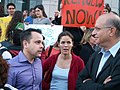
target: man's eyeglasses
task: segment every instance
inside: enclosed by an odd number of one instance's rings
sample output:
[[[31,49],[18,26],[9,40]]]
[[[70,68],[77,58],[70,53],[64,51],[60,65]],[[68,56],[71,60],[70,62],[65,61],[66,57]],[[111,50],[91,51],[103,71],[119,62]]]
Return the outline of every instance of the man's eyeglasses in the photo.
[[[100,27],[93,27],[95,28],[93,29],[98,31],[102,29],[113,28],[111,27],[104,27],[98,28]]]

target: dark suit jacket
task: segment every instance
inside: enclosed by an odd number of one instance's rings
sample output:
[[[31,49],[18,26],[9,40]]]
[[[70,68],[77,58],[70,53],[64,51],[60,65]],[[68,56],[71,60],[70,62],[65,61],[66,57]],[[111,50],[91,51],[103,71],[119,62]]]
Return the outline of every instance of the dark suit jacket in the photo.
[[[102,56],[99,52],[99,55],[98,52],[95,52],[90,59],[85,68],[80,74],[79,72],[79,76],[77,82],[77,90],[120,90],[120,49],[119,49],[115,57],[114,57],[111,55],[103,67],[101,71],[97,77],[96,76],[96,75],[100,61],[100,60]],[[109,76],[111,75],[112,76],[112,80],[106,84],[103,84],[104,80]],[[90,78],[92,79],[90,80],[89,80],[84,83],[83,84],[83,80]]]
[[[94,50],[90,44],[88,43],[84,44],[83,44],[81,49],[79,53],[79,55],[83,60],[85,64],[85,66],[91,56],[94,52]]]

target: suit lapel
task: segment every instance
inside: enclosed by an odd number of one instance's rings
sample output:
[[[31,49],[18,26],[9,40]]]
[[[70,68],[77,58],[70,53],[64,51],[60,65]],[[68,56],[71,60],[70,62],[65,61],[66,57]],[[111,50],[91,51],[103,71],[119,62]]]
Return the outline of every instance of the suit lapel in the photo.
[[[113,56],[111,54],[110,56],[103,67],[98,76],[98,78],[100,74],[101,75],[102,71],[103,73],[105,69],[109,66],[113,59]]]
[[[93,74],[96,79],[96,76],[98,69],[101,58],[102,57],[102,53],[100,53],[96,56],[95,60],[93,64]]]

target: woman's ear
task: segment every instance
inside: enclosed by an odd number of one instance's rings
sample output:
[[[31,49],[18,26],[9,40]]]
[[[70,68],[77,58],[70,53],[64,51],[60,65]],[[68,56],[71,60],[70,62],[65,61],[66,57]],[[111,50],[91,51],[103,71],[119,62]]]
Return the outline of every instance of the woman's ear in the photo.
[[[58,42],[57,41],[58,47],[60,47],[60,43]]]

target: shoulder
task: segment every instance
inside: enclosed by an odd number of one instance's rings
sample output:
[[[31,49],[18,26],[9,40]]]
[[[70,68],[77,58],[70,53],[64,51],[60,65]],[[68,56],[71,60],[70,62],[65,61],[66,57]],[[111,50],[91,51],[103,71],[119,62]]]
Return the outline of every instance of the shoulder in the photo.
[[[43,19],[47,21],[50,22],[50,19],[48,18],[45,18]]]
[[[33,19],[33,24],[38,24],[39,21],[38,18],[34,18],[36,19]]]
[[[14,57],[12,59],[8,60],[8,63],[11,65],[9,66],[19,65],[17,64],[18,62],[18,56]]]
[[[28,16],[25,20],[25,22],[28,20],[34,19],[30,16]]]
[[[48,18],[44,18],[44,20],[51,20]]]
[[[44,24],[49,24],[47,25],[51,24],[50,19],[48,18],[44,18],[42,19],[44,22]]]
[[[31,18],[33,17],[29,16],[24,20]]]
[[[24,23],[20,22],[16,25],[21,26],[19,25],[24,25]]]
[[[25,59],[26,60],[24,57],[25,57],[23,53],[21,51],[17,54],[19,55],[17,55],[8,61],[8,62],[10,65],[10,67],[19,66],[20,66],[23,64],[21,63],[23,59],[23,63]]]
[[[19,29],[23,30],[24,28],[24,23],[20,22],[19,22],[15,28],[18,29]]]
[[[36,19],[33,19],[33,21],[38,21],[38,18],[34,18]]]

